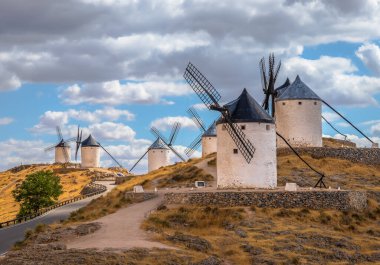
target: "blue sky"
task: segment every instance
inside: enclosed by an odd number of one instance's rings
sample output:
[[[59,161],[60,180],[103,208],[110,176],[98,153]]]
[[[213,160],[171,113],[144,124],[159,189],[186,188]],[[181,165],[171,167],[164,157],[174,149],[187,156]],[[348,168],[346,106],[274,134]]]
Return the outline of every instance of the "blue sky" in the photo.
[[[201,106],[200,101],[182,79],[182,74],[188,62],[192,61],[210,80],[222,95],[222,103],[234,99],[244,87],[261,103],[262,95],[258,67],[259,58],[274,52],[283,65],[279,79],[278,86],[289,76],[292,82],[297,74],[320,96],[344,114],[375,141],[380,140],[380,39],[379,18],[380,4],[378,0],[358,1],[318,1],[311,3],[303,1],[240,1],[231,6],[225,1],[203,1],[201,10],[199,1],[164,1],[159,5],[154,1],[72,0],[62,3],[44,0],[34,2],[9,0],[0,2],[0,143],[1,153],[0,170],[22,163],[50,162],[53,155],[42,150],[56,141],[55,126],[60,124],[66,137],[74,136],[77,124],[84,128],[85,133],[92,132],[128,169],[154,139],[148,130],[153,124],[168,136],[171,124],[178,119],[183,125],[176,143],[178,150],[182,151],[200,133],[185,112],[191,106]],[[361,147],[369,143],[324,107],[324,115]],[[217,118],[217,114],[198,107],[201,117],[208,123]],[[324,123],[323,134],[335,137],[335,132]],[[101,160],[105,167],[113,163],[104,155]],[[143,161],[138,171],[146,170],[146,161]],[[32,21],[27,25],[13,17],[23,17],[22,21]],[[66,10],[66,16],[59,10]]]

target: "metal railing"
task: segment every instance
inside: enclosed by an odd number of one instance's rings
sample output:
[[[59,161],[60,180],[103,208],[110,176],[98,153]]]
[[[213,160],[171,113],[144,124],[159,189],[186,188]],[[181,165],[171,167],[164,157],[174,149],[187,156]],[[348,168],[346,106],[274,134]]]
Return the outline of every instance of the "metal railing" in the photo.
[[[35,213],[30,215],[24,216],[10,220],[0,223],[0,229],[6,227],[24,222],[33,219],[46,213],[49,211],[68,204],[74,202],[103,193],[107,190],[106,186],[99,184],[93,183],[89,183],[91,184],[87,185],[96,190],[87,194],[80,195],[76,197],[66,200],[45,208],[40,209],[40,210]]]

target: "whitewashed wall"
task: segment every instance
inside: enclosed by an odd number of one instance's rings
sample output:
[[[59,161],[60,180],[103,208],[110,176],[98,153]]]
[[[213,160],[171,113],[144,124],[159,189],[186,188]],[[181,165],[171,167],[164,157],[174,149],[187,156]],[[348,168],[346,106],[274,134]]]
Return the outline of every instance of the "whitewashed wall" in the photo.
[[[148,152],[148,172],[150,172],[159,168],[163,166],[166,166],[170,164],[169,155],[170,150],[164,149],[150,149]]]
[[[207,155],[212,153],[217,152],[217,137],[215,136],[205,136],[207,137],[202,137],[201,141],[202,149],[202,157],[208,156]]]
[[[71,154],[70,147],[68,146],[64,147],[55,147],[55,163],[63,163],[70,162],[71,158]],[[70,160],[68,161],[66,161],[66,157]],[[65,154],[66,152],[66,155]]]
[[[87,146],[85,147],[81,147],[81,167],[84,168],[96,168],[100,167],[100,147],[91,146]]]
[[[267,123],[237,123],[240,125],[245,125],[246,129],[243,131],[256,149],[253,157],[249,165],[240,152],[234,154],[233,149],[237,149],[236,145],[226,130],[222,129],[222,124],[217,124],[217,134],[218,138],[217,145],[217,184],[218,188],[273,188],[277,186],[277,171],[276,144],[275,125]]]
[[[282,100],[280,101],[276,101],[275,106],[276,109],[275,116],[277,130],[293,147],[321,147],[322,143],[321,101],[315,100]],[[283,140],[278,137],[277,142],[277,147],[285,147],[286,145]]]

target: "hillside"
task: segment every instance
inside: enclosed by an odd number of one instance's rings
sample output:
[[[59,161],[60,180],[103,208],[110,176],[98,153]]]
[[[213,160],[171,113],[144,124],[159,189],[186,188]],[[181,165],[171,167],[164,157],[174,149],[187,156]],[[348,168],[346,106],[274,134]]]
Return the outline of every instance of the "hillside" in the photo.
[[[19,203],[14,201],[12,193],[16,186],[21,183],[25,179],[27,175],[40,170],[51,170],[60,177],[64,193],[59,197],[59,201],[66,200],[78,196],[82,190],[84,186],[91,182],[91,177],[97,174],[111,173],[115,170],[99,169],[86,169],[64,168],[62,165],[56,164],[51,165],[47,164],[38,164],[34,165],[28,165],[16,167],[0,173],[0,222],[6,221],[15,218],[19,208]]]
[[[101,262],[101,264],[268,264],[372,264],[380,263],[380,226],[380,206],[374,198],[369,199],[369,208],[362,212],[344,212],[336,210],[283,209],[270,209],[254,207],[208,207],[161,205],[140,225],[149,235],[150,240],[159,242],[175,249],[151,249],[107,250],[99,251],[88,249],[84,250],[66,249],[63,244],[78,237],[78,234],[70,235],[71,231],[77,231],[84,222],[96,220],[100,217],[113,213],[135,202],[125,198],[124,192],[132,189],[134,185],[143,185],[145,189],[191,186],[196,179],[206,179],[212,184],[215,180],[213,176],[216,164],[215,153],[204,159],[196,159],[162,168],[145,175],[132,176],[112,191],[108,195],[95,200],[86,207],[73,214],[68,222],[50,228],[48,227],[28,234],[28,239],[17,247],[21,249],[14,252],[0,264],[17,261],[21,264],[27,264],[31,260],[45,264],[47,260],[62,264],[92,264]],[[327,175],[325,182],[329,186],[353,189],[379,191],[380,167],[357,164],[341,159],[314,159],[309,156],[304,156],[307,161]],[[294,181],[303,186],[313,185],[319,178],[293,155],[278,156],[279,186],[288,181]],[[55,239],[46,242],[40,240],[50,238],[52,233]],[[96,221],[92,225],[100,226]]]

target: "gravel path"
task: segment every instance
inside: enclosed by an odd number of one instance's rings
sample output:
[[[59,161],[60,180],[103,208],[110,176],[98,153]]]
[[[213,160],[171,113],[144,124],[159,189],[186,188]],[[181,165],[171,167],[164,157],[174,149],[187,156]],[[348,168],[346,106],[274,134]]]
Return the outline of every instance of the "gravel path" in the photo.
[[[151,240],[148,233],[141,229],[140,227],[146,216],[160,204],[162,200],[162,195],[160,195],[156,198],[132,205],[128,207],[121,209],[114,213],[103,217],[95,221],[101,223],[102,227],[94,233],[66,242],[67,247],[79,249],[93,248],[102,249],[109,248],[128,249],[136,247],[151,248],[172,248],[168,246]]]

